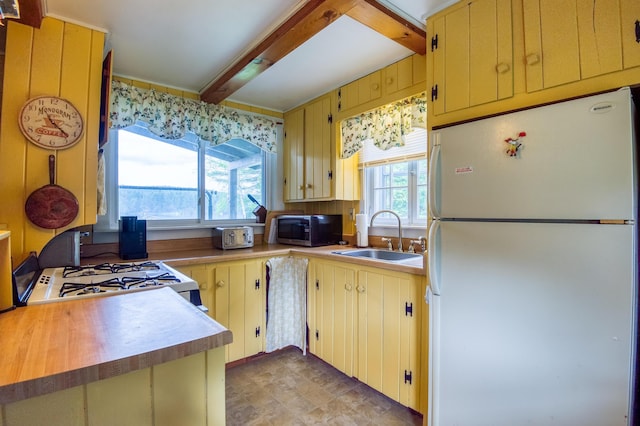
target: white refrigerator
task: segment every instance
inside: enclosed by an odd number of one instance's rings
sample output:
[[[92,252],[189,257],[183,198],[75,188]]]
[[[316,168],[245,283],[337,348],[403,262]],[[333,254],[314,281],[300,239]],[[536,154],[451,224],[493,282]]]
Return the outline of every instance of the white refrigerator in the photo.
[[[638,284],[636,160],[634,134],[635,113],[629,88],[540,107],[435,130],[431,134],[430,180],[429,283],[425,297],[429,306],[429,403],[427,417],[430,426],[523,425],[611,426],[631,424],[636,362],[636,296]]]

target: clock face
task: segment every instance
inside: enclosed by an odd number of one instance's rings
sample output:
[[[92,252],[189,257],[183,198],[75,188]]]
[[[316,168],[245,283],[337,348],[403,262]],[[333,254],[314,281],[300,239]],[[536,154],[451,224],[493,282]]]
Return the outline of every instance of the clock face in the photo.
[[[23,107],[19,116],[19,125],[22,132],[30,141],[39,146],[50,149],[61,149],[70,147],[79,141],[83,132],[83,121],[79,112],[69,101],[53,96],[43,96],[29,99]]]

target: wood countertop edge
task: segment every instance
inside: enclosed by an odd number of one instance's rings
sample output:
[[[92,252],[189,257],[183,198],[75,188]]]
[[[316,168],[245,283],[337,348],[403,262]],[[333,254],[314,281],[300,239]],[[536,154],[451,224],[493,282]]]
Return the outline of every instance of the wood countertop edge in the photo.
[[[206,264],[241,260],[253,258],[276,256],[299,255],[349,263],[349,264],[372,267],[398,272],[403,272],[418,275],[424,275],[426,270],[425,261],[421,267],[408,264],[394,263],[358,257],[349,257],[331,253],[334,251],[341,250],[356,249],[356,247],[335,245],[331,246],[318,247],[284,246],[279,245],[274,247],[266,246],[257,246],[252,249],[216,250],[202,250],[183,252],[150,253],[149,257],[158,260],[162,260],[171,266],[176,267],[191,265]]]
[[[0,387],[0,404],[6,404],[124,374],[182,358],[232,343],[233,339],[232,332],[211,319],[169,288],[159,288],[130,294],[23,307],[1,316],[5,344],[16,339],[26,342],[21,348],[11,352],[6,345],[4,359],[11,364],[4,367],[3,383]],[[107,306],[104,311],[121,306],[125,309],[132,304],[139,307],[136,311],[129,309],[126,313],[145,318],[139,322],[134,322],[136,331],[131,335],[129,331],[119,332],[122,322],[116,322],[109,332],[109,327],[104,328],[105,334],[84,344],[70,349],[86,355],[88,350],[103,348],[102,353],[91,354],[45,368],[30,362],[21,364],[19,360],[53,360],[70,353],[68,349],[61,352],[60,347],[65,346],[65,342],[82,342],[79,335],[64,336],[53,340],[55,346],[48,349],[50,344],[39,339],[33,341],[37,346],[32,349],[31,337],[21,338],[21,318],[28,318],[24,321],[37,322],[39,328],[51,320],[51,310],[57,313],[58,317],[68,317],[70,312],[90,311],[100,316],[100,306]],[[148,332],[145,328],[151,322],[157,325],[158,315],[139,304],[143,298],[165,306],[173,319],[165,322],[170,326],[160,326],[157,334],[149,336],[151,341],[138,343],[139,336],[146,336]],[[191,323],[185,330],[183,335],[175,335],[176,328],[174,318]],[[49,336],[56,327],[45,327],[38,336]],[[109,341],[105,337],[115,337],[114,346],[103,346]],[[14,337],[7,335],[6,330],[13,330],[18,334]],[[164,340],[165,334],[171,338]]]
[[[50,393],[65,390],[70,388],[113,377],[172,361],[232,343],[232,333],[227,329],[218,334],[152,351],[73,370],[11,384],[0,386],[0,404],[7,404]]]

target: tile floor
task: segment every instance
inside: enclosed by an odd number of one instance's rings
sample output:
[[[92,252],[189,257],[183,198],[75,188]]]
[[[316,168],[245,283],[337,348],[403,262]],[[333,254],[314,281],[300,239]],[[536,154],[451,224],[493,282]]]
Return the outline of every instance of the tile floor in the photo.
[[[319,424],[342,425],[422,425],[422,416],[379,393],[354,379],[347,376],[321,360],[311,355],[304,356],[298,348],[286,348],[281,351],[263,356],[249,362],[228,368],[226,372],[226,418],[228,426],[243,425],[315,425]]]

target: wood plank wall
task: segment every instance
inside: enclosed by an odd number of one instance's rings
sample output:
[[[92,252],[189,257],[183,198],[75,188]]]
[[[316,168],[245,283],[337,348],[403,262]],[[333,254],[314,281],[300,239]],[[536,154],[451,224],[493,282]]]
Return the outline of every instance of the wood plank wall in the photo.
[[[46,17],[39,29],[14,22],[8,22],[7,33],[0,134],[0,224],[5,224],[12,237],[12,256],[15,264],[31,251],[39,251],[55,235],[73,227],[95,223],[97,204],[96,191],[101,75],[105,33]],[[18,117],[21,107],[28,99],[42,95],[55,95],[69,100],[79,109],[85,122],[85,132],[79,143],[66,150],[47,150],[28,142],[21,133],[18,126]],[[33,225],[24,214],[24,204],[30,193],[49,183],[48,172],[48,157],[51,153],[56,156],[57,170],[56,183],[71,191],[78,198],[80,209],[77,218],[67,227],[55,230],[46,230]]]

